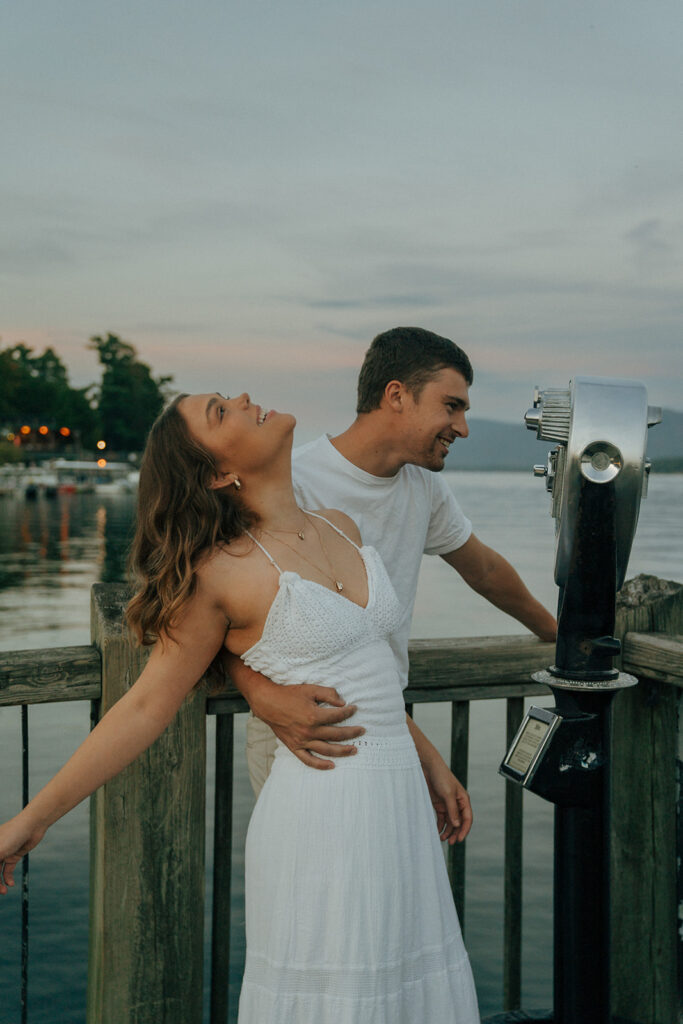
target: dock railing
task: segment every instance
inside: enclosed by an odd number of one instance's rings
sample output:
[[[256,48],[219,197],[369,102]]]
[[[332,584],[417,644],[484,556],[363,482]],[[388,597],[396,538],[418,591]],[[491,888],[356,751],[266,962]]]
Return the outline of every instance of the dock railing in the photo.
[[[91,807],[90,926],[87,1024],[200,1024],[203,1018],[204,860],[207,714],[216,716],[216,767],[210,1024],[226,1024],[228,1000],[234,714],[248,709],[228,681],[219,696],[208,697],[204,686],[197,686],[163,736],[137,761],[93,796]],[[618,614],[618,632],[623,644],[622,669],[639,676],[640,685],[619,695],[613,712],[614,754],[612,794],[612,983],[614,1016],[639,1024],[680,1023],[683,965],[679,910],[683,905],[683,818],[680,787],[683,756],[683,586],[646,578],[646,585],[625,585]],[[451,703],[451,768],[467,784],[470,701],[502,698],[507,704],[506,735],[500,739],[502,752],[523,718],[525,696],[550,696],[546,688],[531,681],[531,673],[553,662],[553,647],[530,636],[411,641],[407,704],[442,701]],[[100,716],[133,684],[148,654],[131,643],[122,625],[127,589],[117,584],[96,584],[92,601],[92,646],[0,653],[0,707],[89,699]],[[522,789],[506,781],[502,1010],[518,1010],[521,996],[522,848]],[[465,919],[465,843],[448,849],[449,874],[461,922]]]

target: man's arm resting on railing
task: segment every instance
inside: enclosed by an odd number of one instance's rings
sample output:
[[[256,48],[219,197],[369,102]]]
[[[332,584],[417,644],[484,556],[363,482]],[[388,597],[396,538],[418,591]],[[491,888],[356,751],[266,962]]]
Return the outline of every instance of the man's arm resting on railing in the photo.
[[[318,769],[334,769],[334,762],[322,758],[351,756],[357,752],[357,747],[344,742],[361,736],[365,731],[362,727],[338,725],[354,715],[357,709],[355,705],[347,705],[334,688],[311,684],[293,684],[285,686],[276,683],[245,665],[239,657],[229,654],[222,661],[235,686],[246,700],[254,715],[266,723],[295,756],[305,764]]]
[[[516,619],[544,641],[552,642],[556,640],[557,623],[553,616],[530,592],[512,565],[497,552],[484,544],[472,534],[465,544],[454,551],[441,556],[451,567],[455,568],[469,586],[498,608]]]

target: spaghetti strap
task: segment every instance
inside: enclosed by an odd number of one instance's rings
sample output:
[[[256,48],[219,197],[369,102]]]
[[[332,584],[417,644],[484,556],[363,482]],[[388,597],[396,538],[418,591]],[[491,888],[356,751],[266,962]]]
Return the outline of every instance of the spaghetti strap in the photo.
[[[360,546],[343,532],[343,531],[328,519],[318,513],[307,510],[303,510],[305,514],[319,519],[325,522],[342,537],[355,547],[358,550],[360,550]]]
[[[249,530],[244,531],[260,549],[278,572],[282,575],[283,571],[275,560],[268,551],[256,538]]]

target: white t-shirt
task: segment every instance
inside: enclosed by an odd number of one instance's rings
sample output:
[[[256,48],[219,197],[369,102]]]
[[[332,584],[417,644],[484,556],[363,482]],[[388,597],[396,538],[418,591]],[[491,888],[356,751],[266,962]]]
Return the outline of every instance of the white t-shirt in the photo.
[[[446,554],[459,548],[470,538],[472,527],[443,479],[438,474],[414,465],[404,465],[395,476],[387,478],[374,476],[357,467],[338,452],[327,435],[294,450],[292,464],[295,493],[299,504],[305,509],[337,508],[349,515],[357,524],[364,544],[375,547],[382,558],[403,609],[402,620],[390,641],[396,657],[404,689],[408,681],[408,640],[420,566],[423,553],[435,555]]]

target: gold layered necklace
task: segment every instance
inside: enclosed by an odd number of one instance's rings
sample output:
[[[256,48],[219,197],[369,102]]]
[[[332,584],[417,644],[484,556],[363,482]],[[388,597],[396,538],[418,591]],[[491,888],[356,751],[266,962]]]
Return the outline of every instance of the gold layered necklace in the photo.
[[[344,588],[341,580],[335,577],[331,560],[325,546],[318,528],[313,519],[309,520],[317,536],[322,550],[331,572],[331,575],[326,574],[331,581],[334,582],[336,589],[340,592],[342,592]]]
[[[318,565],[312,561],[302,552],[283,540],[275,536],[273,532],[261,528],[262,533],[272,537],[277,541],[285,546],[299,557],[305,561],[318,572],[330,580],[334,585],[337,591],[341,593],[345,589],[342,580],[335,575],[332,563],[319,531],[313,519],[306,516],[306,512],[301,511],[305,518],[308,518],[316,534],[322,551],[329,568],[330,572],[326,572]],[[279,533],[288,533],[295,534],[302,540],[306,539],[303,530],[297,531],[275,531]]]
[[[305,535],[304,531],[305,525],[305,513],[301,510],[304,517],[304,526],[296,530],[281,530],[269,531],[262,528],[262,532],[272,536],[276,534],[282,533],[290,535],[296,535],[300,540],[305,541]]]

